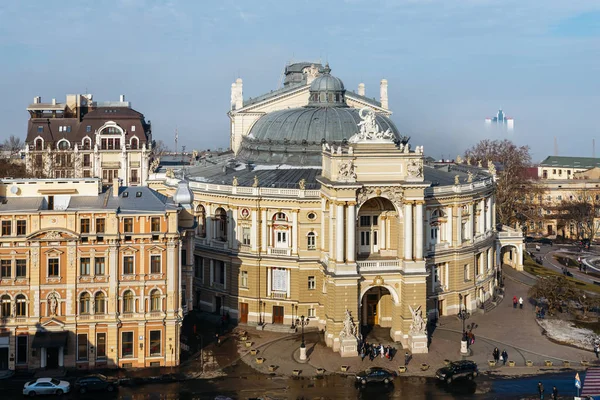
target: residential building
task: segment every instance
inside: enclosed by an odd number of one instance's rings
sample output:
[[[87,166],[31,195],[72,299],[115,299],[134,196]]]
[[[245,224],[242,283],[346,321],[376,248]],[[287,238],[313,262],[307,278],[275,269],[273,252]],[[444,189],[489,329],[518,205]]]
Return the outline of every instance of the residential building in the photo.
[[[582,157],[549,156],[548,156],[545,160],[540,163],[538,167],[538,175],[539,179],[548,180],[561,180],[576,179],[578,173],[584,172],[594,168],[600,167],[600,158]]]

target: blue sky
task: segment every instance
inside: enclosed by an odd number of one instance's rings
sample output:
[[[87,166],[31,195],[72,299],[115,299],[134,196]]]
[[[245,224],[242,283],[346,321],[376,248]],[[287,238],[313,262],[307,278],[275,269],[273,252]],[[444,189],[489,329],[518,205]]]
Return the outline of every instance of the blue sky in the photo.
[[[116,100],[121,93],[153,123],[154,136],[172,145],[176,126],[181,143],[192,149],[227,147],[229,132],[228,111],[231,84],[239,75],[244,81],[244,97],[253,97],[278,87],[285,64],[291,61],[329,61],[333,74],[341,78],[348,89],[353,90],[364,81],[368,96],[378,96],[378,82],[382,77],[389,80],[389,97],[394,121],[415,145],[424,145],[428,156],[451,158],[482,138],[510,138],[520,144],[530,144],[535,161],[553,153],[553,136],[557,137],[560,155],[592,156],[591,139],[597,139],[600,157],[600,124],[596,120],[600,102],[600,4],[598,0],[447,0],[245,1],[81,0],[50,6],[43,0],[0,2],[0,140],[13,134],[24,137],[28,115],[25,109],[35,96],[63,101],[66,93],[93,93],[96,100]],[[514,134],[485,129],[483,118],[494,115],[499,106],[516,121]]]

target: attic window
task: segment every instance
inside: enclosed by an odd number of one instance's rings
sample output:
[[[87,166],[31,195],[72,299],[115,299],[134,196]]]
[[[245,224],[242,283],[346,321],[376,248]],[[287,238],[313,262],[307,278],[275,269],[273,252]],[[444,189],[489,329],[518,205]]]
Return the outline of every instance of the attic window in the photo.
[[[142,193],[143,192],[140,191],[136,192],[136,197],[142,197]]]
[[[129,194],[129,192],[123,192],[122,195],[123,198],[127,198]]]

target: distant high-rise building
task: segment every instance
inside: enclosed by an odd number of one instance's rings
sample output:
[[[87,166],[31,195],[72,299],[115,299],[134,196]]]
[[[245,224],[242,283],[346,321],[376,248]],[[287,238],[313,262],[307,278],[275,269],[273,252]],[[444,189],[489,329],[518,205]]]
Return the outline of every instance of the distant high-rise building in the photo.
[[[499,109],[496,116],[492,118],[489,117],[485,119],[486,125],[490,125],[494,124],[499,125],[505,125],[507,129],[507,130],[512,131],[514,128],[514,119],[506,116],[502,109]]]

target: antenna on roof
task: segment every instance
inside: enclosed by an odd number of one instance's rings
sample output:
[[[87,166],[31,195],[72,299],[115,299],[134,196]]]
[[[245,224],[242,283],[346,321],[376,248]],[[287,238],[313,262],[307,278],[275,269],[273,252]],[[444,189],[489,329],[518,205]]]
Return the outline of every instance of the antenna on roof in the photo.
[[[592,157],[595,158],[596,158],[595,147],[595,139],[592,139]]]
[[[557,139],[555,135],[554,140],[554,156],[558,156],[558,148]]]

